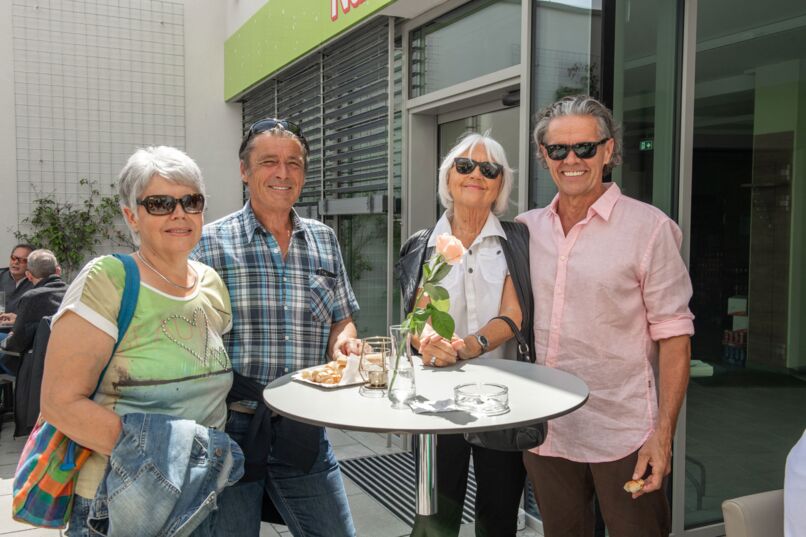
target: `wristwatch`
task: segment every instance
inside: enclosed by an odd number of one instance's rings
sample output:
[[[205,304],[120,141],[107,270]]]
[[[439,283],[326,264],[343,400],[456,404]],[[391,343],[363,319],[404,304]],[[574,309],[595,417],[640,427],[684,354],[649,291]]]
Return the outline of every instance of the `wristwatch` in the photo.
[[[489,346],[489,342],[487,338],[483,335],[479,334],[473,334],[476,339],[481,349],[480,355],[486,353]]]

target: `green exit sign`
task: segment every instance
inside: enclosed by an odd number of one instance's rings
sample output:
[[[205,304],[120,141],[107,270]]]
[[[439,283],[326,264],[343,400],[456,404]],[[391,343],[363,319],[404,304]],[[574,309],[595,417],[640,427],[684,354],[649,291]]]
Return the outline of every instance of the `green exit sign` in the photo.
[[[654,142],[651,138],[647,140],[641,140],[639,144],[639,147],[640,151],[652,151],[654,148]]]

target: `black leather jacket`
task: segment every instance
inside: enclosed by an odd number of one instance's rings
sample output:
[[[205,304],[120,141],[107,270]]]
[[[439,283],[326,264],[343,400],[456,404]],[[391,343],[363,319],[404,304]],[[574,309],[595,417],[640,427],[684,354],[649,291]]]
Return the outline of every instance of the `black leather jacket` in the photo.
[[[529,268],[529,230],[523,223],[500,222],[508,239],[500,241],[520,305],[522,314],[521,332],[529,346],[530,362],[535,362],[533,325],[534,305]],[[401,247],[400,258],[394,267],[400,282],[403,303],[406,313],[413,310],[417,289],[422,277],[422,267],[426,259],[428,240],[434,228],[420,230],[413,234]]]

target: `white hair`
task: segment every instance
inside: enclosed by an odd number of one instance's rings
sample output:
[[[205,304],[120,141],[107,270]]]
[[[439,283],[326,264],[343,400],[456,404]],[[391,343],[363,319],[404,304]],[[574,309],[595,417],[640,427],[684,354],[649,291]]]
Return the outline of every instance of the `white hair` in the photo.
[[[440,166],[438,178],[438,190],[440,202],[450,215],[453,211],[453,200],[448,187],[448,174],[454,163],[454,159],[466,155],[470,155],[476,147],[480,145],[484,147],[490,160],[501,165],[503,169],[502,176],[502,184],[498,196],[492,205],[491,210],[497,216],[501,216],[507,209],[513,181],[513,169],[509,166],[506,154],[501,144],[489,136],[488,131],[483,134],[475,133],[470,133],[461,138],[458,143],[447,153]]]
[[[154,176],[162,177],[170,182],[191,187],[204,196],[205,188],[199,167],[187,154],[177,148],[166,146],[157,146],[139,149],[130,157],[119,175],[118,186],[119,201],[122,208],[127,208],[133,212],[137,213],[137,200],[147,188]],[[131,234],[135,244],[139,244],[139,235],[130,228]]]

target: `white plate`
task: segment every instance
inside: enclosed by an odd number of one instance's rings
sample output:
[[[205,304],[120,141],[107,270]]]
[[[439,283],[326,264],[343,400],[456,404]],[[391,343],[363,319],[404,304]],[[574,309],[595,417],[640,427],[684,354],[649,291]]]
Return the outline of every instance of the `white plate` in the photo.
[[[347,365],[342,374],[342,378],[339,384],[325,384],[314,382],[308,379],[302,378],[302,372],[321,368],[325,365],[310,367],[296,372],[292,375],[292,379],[300,382],[327,389],[333,389],[360,384],[364,382],[358,371],[359,356],[355,355],[349,355],[347,361]]]
[[[349,382],[336,384],[326,384],[314,382],[308,379],[302,378],[301,371],[292,374],[292,379],[302,383],[304,383],[322,388],[329,389],[333,389],[345,387],[352,386],[363,383],[363,379],[354,380],[353,382]]]

